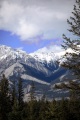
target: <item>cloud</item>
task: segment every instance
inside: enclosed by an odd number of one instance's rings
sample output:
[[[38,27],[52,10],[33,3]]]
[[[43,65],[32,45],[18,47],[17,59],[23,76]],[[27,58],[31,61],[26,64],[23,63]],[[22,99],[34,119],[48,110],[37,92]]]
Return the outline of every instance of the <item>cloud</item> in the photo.
[[[34,42],[40,40],[40,39],[45,40],[50,39],[61,38],[63,33],[67,33],[66,28],[67,30],[67,26],[66,19],[70,17],[72,9],[73,9],[74,0],[55,0],[28,0],[30,1],[26,0],[1,0],[0,3],[0,29],[3,30],[9,31],[13,34],[15,34],[19,36],[22,41],[30,41]]]
[[[63,51],[62,47],[57,45],[53,45],[46,47],[49,52],[51,52],[58,53]],[[46,51],[45,50],[45,52],[46,52]]]
[[[55,45],[49,45],[51,46],[47,46],[37,50],[37,53],[40,53],[38,52],[43,53],[51,53],[51,52],[56,54],[57,53],[63,52],[64,51],[61,46]],[[36,51],[35,52],[36,54]]]
[[[18,47],[20,48],[15,48],[18,50],[23,50],[23,47]]]

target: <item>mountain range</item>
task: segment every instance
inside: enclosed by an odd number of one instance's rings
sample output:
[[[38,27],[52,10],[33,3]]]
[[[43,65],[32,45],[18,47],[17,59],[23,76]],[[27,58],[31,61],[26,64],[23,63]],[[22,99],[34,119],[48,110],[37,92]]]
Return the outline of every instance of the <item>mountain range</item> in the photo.
[[[28,101],[28,97],[30,93],[31,83],[33,80],[35,87],[35,93],[36,99],[40,99],[45,93],[46,98],[50,100],[56,98],[54,99],[58,99],[62,97],[67,97],[69,93],[70,92],[63,90],[65,91],[58,89],[60,90],[54,89],[54,85],[57,84],[59,84],[64,81],[68,81],[68,75],[70,79],[70,75],[71,77],[69,70],[66,69],[61,67],[61,65],[56,62],[61,59],[62,59],[64,54],[65,54],[65,51],[61,50],[59,47],[55,46],[53,46],[53,49],[50,49],[45,47],[36,51],[32,53],[28,54],[24,51],[19,49],[14,49],[10,47],[4,45],[0,45],[0,78],[2,74],[6,74],[5,75],[9,80],[10,85],[14,84],[13,83],[13,80],[15,80],[17,84],[17,82],[19,77],[21,77],[23,81],[24,97],[25,102],[27,99]],[[59,61],[62,62],[62,61],[63,60]]]

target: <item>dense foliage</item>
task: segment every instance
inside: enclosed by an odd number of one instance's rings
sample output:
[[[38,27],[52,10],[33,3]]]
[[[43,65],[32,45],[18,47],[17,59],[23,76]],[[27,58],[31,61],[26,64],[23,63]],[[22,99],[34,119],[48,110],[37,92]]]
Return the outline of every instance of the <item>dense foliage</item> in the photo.
[[[21,79],[18,80],[18,85],[16,90],[15,86],[15,82],[13,85],[12,89],[10,88],[8,80],[6,79],[4,75],[3,76],[0,83],[0,120],[80,120],[80,101],[77,99],[64,100],[64,99],[58,101],[52,100],[54,101],[47,101],[43,96],[41,100],[37,101],[34,95],[35,91],[34,90],[35,87],[33,83],[32,82],[32,86],[30,97],[31,97],[28,102],[24,102],[23,99],[23,90],[22,85],[23,87]],[[33,89],[34,92],[32,92]]]
[[[71,70],[72,72],[73,70],[74,75],[76,75],[79,80],[80,78],[80,0],[76,0],[76,5],[74,5],[74,11],[71,13],[73,14],[71,18],[70,16],[70,20],[67,20],[68,24],[70,25],[70,29],[68,31],[73,34],[71,34],[72,38],[70,38],[65,35],[63,35],[64,41],[63,40],[64,44],[62,46],[65,50],[69,50],[68,49],[72,51],[70,52],[66,52],[65,57],[64,55],[65,60],[62,64],[63,66]]]
[[[35,87],[33,82],[30,95],[30,98],[28,102],[24,102],[23,99],[24,94],[23,91],[23,87],[21,78],[19,78],[18,83],[17,89],[16,90],[16,86],[14,81],[13,84],[11,88],[10,89],[9,82],[5,77],[5,75],[4,74],[2,78],[0,81],[0,120],[80,120],[80,96],[79,98],[80,92],[80,87],[79,83],[75,83],[71,81],[69,85],[65,85],[64,82],[61,86],[64,88],[65,87],[71,90],[72,90],[72,96],[67,100],[63,99],[58,101],[52,100],[54,101],[46,101],[44,95],[41,100],[37,101],[35,97]],[[63,66],[68,68],[72,70],[78,77],[78,80],[80,80],[80,42],[80,0],[76,0],[77,6],[78,7],[74,6],[74,10],[73,15],[76,17],[70,17],[71,21],[68,20],[69,25],[70,23],[71,28],[69,31],[73,33],[74,35],[78,36],[77,38],[79,39],[75,40],[72,40],[64,35],[63,36],[65,40],[63,46],[65,49],[70,48],[75,52],[69,54],[67,52],[65,56],[67,60],[68,61],[64,62]],[[79,92],[79,96],[78,94]]]
[[[63,83],[59,86],[56,85],[55,87],[58,88],[65,88],[69,89],[71,93],[73,98],[77,97],[75,98],[79,99],[80,97],[80,0],[76,0],[76,5],[75,3],[74,8],[72,14],[72,18],[71,16],[69,21],[68,19],[67,21],[70,27],[68,30],[71,34],[71,37],[70,38],[63,34],[64,41],[62,42],[64,42],[62,46],[67,52],[66,53],[64,56],[64,61],[62,62],[62,66],[70,70],[73,79],[69,78],[71,79],[68,78],[69,83],[67,84],[64,83],[66,82]]]

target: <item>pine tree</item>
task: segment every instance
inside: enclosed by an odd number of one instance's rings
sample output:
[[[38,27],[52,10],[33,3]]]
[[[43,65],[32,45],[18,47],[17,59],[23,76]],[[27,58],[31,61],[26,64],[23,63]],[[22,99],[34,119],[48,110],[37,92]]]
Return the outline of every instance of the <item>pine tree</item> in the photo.
[[[12,107],[14,105],[15,101],[16,99],[17,101],[17,95],[16,90],[15,81],[13,81],[12,90]]]
[[[31,83],[30,95],[29,98],[29,104],[30,112],[30,116],[29,120],[34,120],[35,116],[34,118],[34,106],[36,101],[35,96],[35,86],[33,80]]]
[[[14,103],[12,107],[12,111],[9,113],[8,118],[10,120],[21,120],[21,115],[19,111],[19,109],[18,102],[15,98]]]
[[[73,16],[74,17],[70,17],[70,20],[67,20],[68,24],[70,25],[70,29],[68,29],[69,32],[73,34],[74,37],[75,35],[76,39],[72,39],[67,37],[67,36],[63,34],[64,42],[63,40],[64,44],[62,46],[66,51],[68,48],[72,50],[73,52],[71,53],[67,52],[64,56],[65,60],[62,64],[62,66],[70,70],[72,71],[70,72],[74,73],[73,75],[75,76],[77,80],[80,80],[80,0],[76,0],[76,5],[74,5],[74,11],[72,12]],[[61,84],[62,89],[63,88],[67,88],[70,89],[70,90],[72,94],[75,93],[75,95],[78,95],[75,97],[79,98],[80,96],[80,85],[78,81],[73,82],[72,80],[71,83],[70,81],[68,85],[67,85],[64,83]]]
[[[2,120],[8,120],[8,114],[11,110],[11,103],[10,96],[9,87],[9,83],[7,79],[6,80],[5,75],[3,75],[3,76],[0,83],[0,111],[1,117],[0,115],[1,119]]]
[[[64,82],[59,85],[56,84],[55,87],[57,89],[62,89],[67,90],[68,89],[69,90],[70,98],[71,99],[73,100],[74,98],[75,101],[80,98],[80,84],[78,82],[70,80],[68,84],[64,84],[66,83]]]
[[[55,111],[56,105],[54,109],[54,106],[52,101],[50,102],[49,102],[47,100],[45,109],[43,113],[43,118],[44,116],[46,120],[55,120],[56,116],[55,115]]]
[[[24,108],[23,103],[24,105],[23,98],[23,94],[24,96],[23,91],[23,87],[22,80],[20,77],[18,81],[18,86],[16,87],[18,87],[16,90],[15,81],[13,82],[12,91],[12,110],[9,114],[9,120],[23,120],[23,106]],[[18,92],[17,90],[18,88]]]
[[[30,100],[33,101],[35,100],[35,86],[33,80],[31,84],[30,95]]]
[[[46,120],[46,115],[45,111],[47,110],[46,102],[45,101],[41,101],[40,105],[39,116],[39,120]]]
[[[65,100],[63,97],[61,101],[60,100],[59,111],[59,116],[60,120],[69,120],[70,119],[69,116],[70,118],[69,113],[68,104],[68,100]]]
[[[23,106],[23,98],[24,94],[23,89],[22,79],[20,78],[19,77],[18,84],[18,103],[20,108],[24,107]]]
[[[67,20],[67,21],[70,26],[69,32],[70,32],[76,37],[76,41],[74,38],[74,40],[70,38],[66,37],[66,35],[63,35],[64,41],[63,40],[64,44],[62,46],[65,50],[69,48],[73,50],[73,53],[69,53],[67,52],[64,57],[64,58],[67,60],[63,62],[62,66],[66,67],[74,72],[76,76],[77,75],[79,78],[80,76],[80,0],[76,0],[76,5],[74,5],[74,12],[72,12],[72,13],[74,17],[70,17],[70,20]]]

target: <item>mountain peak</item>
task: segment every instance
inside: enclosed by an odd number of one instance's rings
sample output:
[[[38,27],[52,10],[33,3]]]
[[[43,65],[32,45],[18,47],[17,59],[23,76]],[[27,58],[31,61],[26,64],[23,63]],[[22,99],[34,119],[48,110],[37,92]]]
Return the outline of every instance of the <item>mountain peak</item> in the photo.
[[[53,62],[59,59],[64,55],[64,51],[62,50],[60,46],[53,45],[55,46],[45,47],[38,50],[33,53],[31,53],[29,54],[37,60],[41,62],[45,62],[45,61],[49,63],[49,62],[53,61]]]
[[[25,60],[26,59],[32,57],[25,52],[25,51],[18,49],[14,49],[5,45],[0,45],[0,60],[4,59],[11,56],[12,59],[20,58]]]

